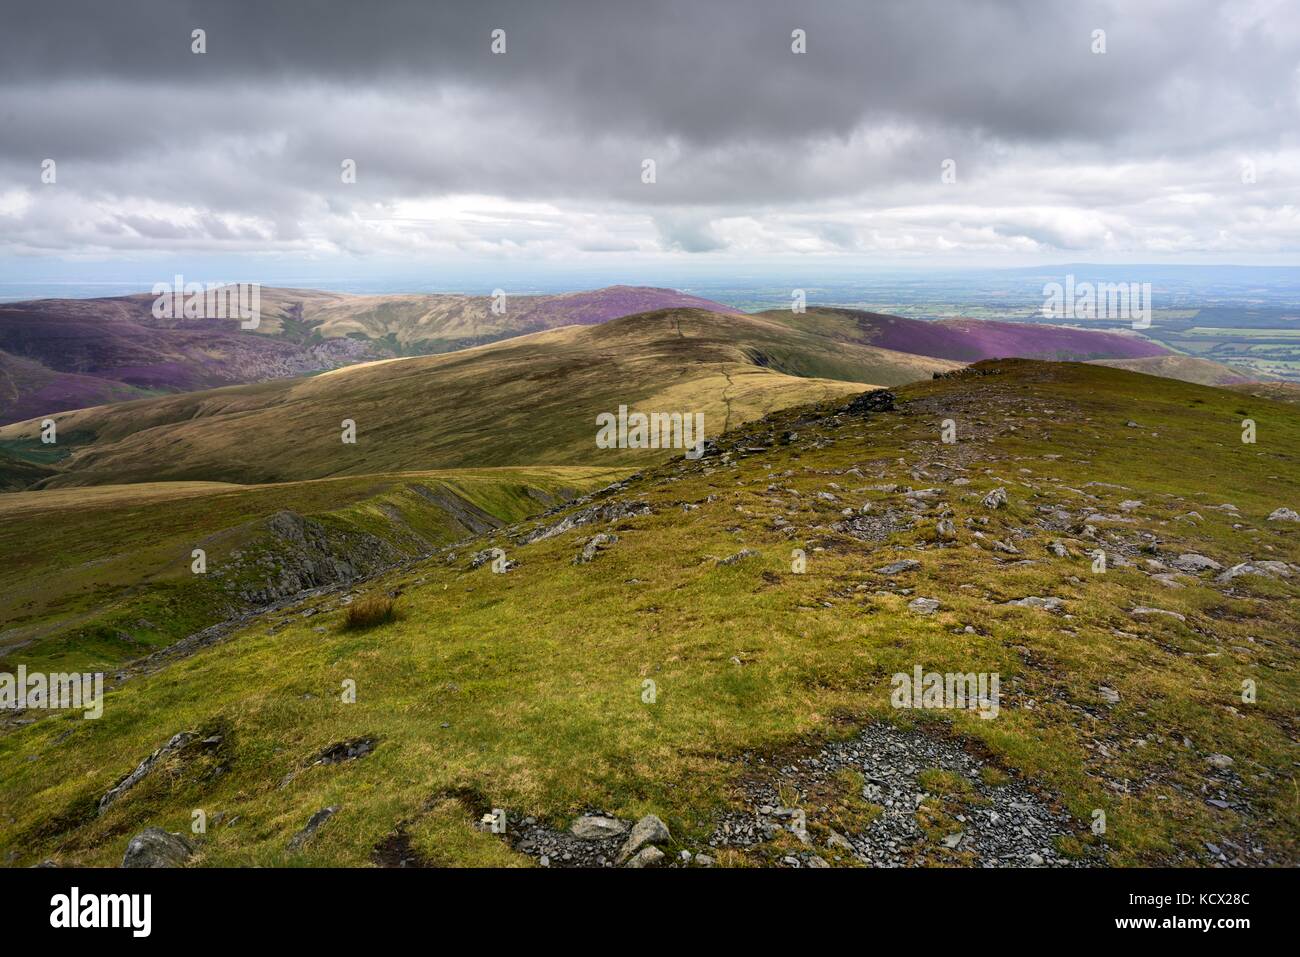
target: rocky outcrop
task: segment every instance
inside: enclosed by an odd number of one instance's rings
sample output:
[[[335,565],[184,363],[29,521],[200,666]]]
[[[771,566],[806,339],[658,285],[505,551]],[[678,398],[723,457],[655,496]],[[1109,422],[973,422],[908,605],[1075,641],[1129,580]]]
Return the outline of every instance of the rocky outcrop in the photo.
[[[97,813],[102,814],[111,805],[142,780],[161,761],[169,756],[182,752],[197,736],[194,732],[184,731],[175,735],[141,762],[135,769],[101,797],[98,803]]]
[[[171,833],[156,827],[150,827],[136,835],[129,841],[121,864],[122,868],[171,868],[183,866],[194,853],[194,847],[178,833]]]
[[[895,408],[896,395],[887,389],[880,389],[860,394],[854,398],[841,410],[846,414],[863,416],[875,413],[891,411]]]

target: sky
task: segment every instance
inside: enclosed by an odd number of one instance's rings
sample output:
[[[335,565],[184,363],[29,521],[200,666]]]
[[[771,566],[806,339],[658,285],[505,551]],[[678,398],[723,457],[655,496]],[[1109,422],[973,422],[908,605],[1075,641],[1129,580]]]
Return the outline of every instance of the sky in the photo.
[[[813,271],[896,266],[992,267],[1054,262],[1300,264],[1300,3],[1260,0],[1164,2],[770,0],[441,2],[66,2],[5,4],[0,27],[0,279],[170,274],[171,269],[301,272],[355,276],[413,271],[585,269],[635,277],[637,270],[791,268]],[[205,52],[195,53],[194,30],[204,30]],[[495,30],[504,31],[504,52],[492,51]]]

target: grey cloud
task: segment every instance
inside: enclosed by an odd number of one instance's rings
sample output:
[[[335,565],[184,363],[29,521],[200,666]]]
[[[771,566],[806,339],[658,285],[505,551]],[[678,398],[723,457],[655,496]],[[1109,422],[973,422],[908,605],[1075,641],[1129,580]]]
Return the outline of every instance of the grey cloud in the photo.
[[[1300,10],[1293,3],[1189,1],[1181,3],[901,2],[730,0],[488,2],[289,3],[176,0],[122,4],[49,0],[9,11],[0,39],[0,244],[35,250],[180,244],[297,249],[315,244],[356,254],[395,248],[627,251],[647,246],[705,254],[746,247],[718,222],[747,216],[756,242],[811,241],[831,252],[961,241],[1083,251],[1114,242],[1212,244],[1216,231],[1251,229],[1282,249],[1299,247],[1294,170],[1266,168],[1248,198],[1234,179],[1243,156],[1276,163],[1296,150]],[[403,201],[462,194],[555,204],[555,213],[511,212],[386,223]],[[46,156],[59,160],[59,186],[41,189],[38,163]],[[1195,208],[1167,202],[1166,195],[1200,191],[1213,199]],[[338,164],[347,157],[359,164],[356,185],[341,184]],[[506,28],[508,53],[489,53],[489,31]],[[641,159],[657,159],[658,183],[640,183]],[[939,163],[956,159],[958,184],[940,184]],[[190,30],[206,29],[208,53],[190,53]],[[808,53],[790,53],[790,30],[808,32]],[[1088,51],[1096,27],[1107,30],[1107,54]],[[2,197],[15,189],[30,199],[7,210]]]

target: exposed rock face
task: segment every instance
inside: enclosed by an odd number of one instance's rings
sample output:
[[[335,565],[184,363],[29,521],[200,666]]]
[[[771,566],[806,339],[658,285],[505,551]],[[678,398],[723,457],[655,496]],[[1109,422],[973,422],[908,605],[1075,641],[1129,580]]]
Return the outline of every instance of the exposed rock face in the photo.
[[[409,486],[411,490],[449,515],[469,535],[484,534],[502,526],[502,522],[494,516],[468,501],[446,489],[431,489],[422,484],[416,483]],[[541,500],[539,490],[529,489],[528,493],[532,498]],[[555,502],[542,502],[551,506]]]
[[[168,832],[156,827],[150,827],[133,837],[128,843],[121,866],[125,868],[163,868],[180,867],[193,855],[194,849],[190,843],[179,834]]]
[[[525,538],[525,543],[532,543],[550,538],[575,528],[598,522],[608,523],[629,517],[650,514],[651,508],[646,502],[614,502],[601,505],[595,505],[573,512],[557,522],[536,529]]]
[[[196,738],[195,732],[184,731],[175,735],[141,762],[133,771],[102,796],[98,804],[97,813],[101,814],[114,802],[142,780],[154,767],[157,763],[170,755],[180,752]]]
[[[1268,521],[1281,521],[1300,522],[1300,515],[1292,509],[1285,507],[1279,507],[1268,516]]]
[[[926,615],[932,614],[938,610],[940,606],[940,602],[936,599],[925,597],[919,597],[909,602],[908,606],[909,610],[919,614]]]
[[[265,521],[264,528],[269,534],[266,546],[256,552],[234,553],[213,576],[227,579],[229,590],[236,591],[240,602],[254,606],[265,606],[313,588],[349,582],[376,574],[401,561],[404,556],[394,547],[379,537],[363,532],[345,533],[329,529],[320,522],[292,511],[282,510]]]

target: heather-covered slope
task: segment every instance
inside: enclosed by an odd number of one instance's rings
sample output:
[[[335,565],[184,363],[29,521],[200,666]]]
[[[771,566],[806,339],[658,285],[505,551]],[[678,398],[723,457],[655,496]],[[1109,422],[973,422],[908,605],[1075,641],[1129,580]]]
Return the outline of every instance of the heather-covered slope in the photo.
[[[238,322],[226,320],[156,320],[151,314],[153,296],[86,300],[44,300],[0,305],[0,349],[14,358],[7,365],[9,388],[0,393],[0,423],[152,393],[172,393],[302,374],[335,367],[370,355],[367,344],[346,339],[325,340],[240,330]],[[264,308],[275,309],[274,294],[262,303]]]
[[[144,397],[150,394],[148,390],[105,377],[57,370],[49,367],[36,360],[0,351],[0,423],[47,415],[53,411],[86,407]]]
[[[504,312],[494,313],[492,298],[455,295],[393,295],[357,296],[311,290],[262,288],[260,324],[247,331],[235,320],[157,319],[152,314],[154,296],[147,294],[88,300],[40,300],[0,305],[0,423],[134,397],[147,392],[172,393],[297,376],[366,360],[402,355],[435,354],[569,324],[593,324],[630,314],[668,307],[730,312],[725,306],[668,289],[620,286],[559,295],[505,297]]]
[[[395,359],[336,370],[319,376],[157,398],[57,415],[61,473],[43,484],[47,487],[166,480],[269,482],[383,471],[510,465],[640,466],[665,454],[655,449],[596,449],[596,415],[620,408],[704,414],[706,436],[781,407],[923,378],[956,364],[844,343],[781,326],[759,317],[683,309],[658,311],[591,326],[572,326],[445,355]],[[0,428],[0,449],[31,450],[39,423],[30,421]],[[357,443],[341,443],[341,422],[356,422]]]
[[[772,310],[761,314],[798,328],[812,329],[847,342],[868,344],[892,350],[968,363],[990,358],[1017,357],[1050,360],[1126,359],[1169,354],[1167,348],[1135,335],[1023,323],[1010,323],[976,320],[918,320],[848,309],[817,307],[796,315],[787,310]]]

